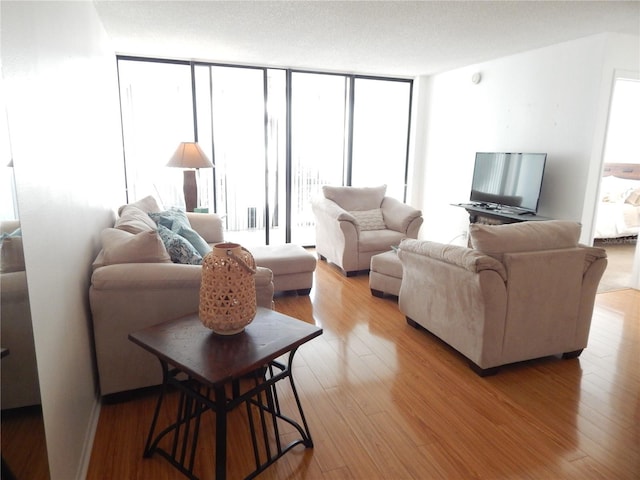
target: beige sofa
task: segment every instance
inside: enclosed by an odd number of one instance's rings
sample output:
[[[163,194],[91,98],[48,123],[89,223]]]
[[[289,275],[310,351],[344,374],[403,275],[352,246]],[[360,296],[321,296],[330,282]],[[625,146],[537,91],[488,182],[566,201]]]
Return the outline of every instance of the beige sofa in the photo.
[[[33,331],[22,243],[22,237],[20,233],[11,234],[19,231],[20,224],[18,220],[0,221],[0,234],[10,235],[2,240],[0,247],[0,333],[1,347],[7,349],[9,353],[1,361],[1,379],[0,396],[2,409],[16,408],[40,404],[40,393]]]
[[[161,370],[156,358],[128,340],[129,333],[166,321],[198,311],[201,276],[201,265],[174,263],[160,236],[154,229],[155,225],[147,213],[158,213],[162,209],[151,196],[138,202],[121,207],[114,228],[102,232],[103,247],[94,262],[90,290],[90,301],[101,396],[158,384],[162,381]],[[186,213],[191,226],[208,245],[224,241],[221,218],[214,214]],[[259,266],[255,277],[257,305],[269,308],[273,306],[273,276],[271,270]]]
[[[394,198],[385,196],[387,186],[368,188],[323,186],[322,195],[311,202],[316,224],[316,251],[320,259],[326,260],[335,264],[348,276],[370,269],[371,256],[390,250],[392,245],[398,245],[403,238],[416,238],[423,221],[421,211],[401,202]]]
[[[607,262],[605,249],[579,246],[580,225],[574,222],[546,221],[503,225],[470,225],[470,238],[473,249],[424,241],[406,240],[401,243],[399,253],[403,269],[403,277],[399,297],[399,308],[405,314],[410,325],[423,327],[444,341],[469,359],[472,367],[481,375],[493,373],[498,366],[541,357],[562,354],[566,357],[577,357],[587,345],[596,291]]]

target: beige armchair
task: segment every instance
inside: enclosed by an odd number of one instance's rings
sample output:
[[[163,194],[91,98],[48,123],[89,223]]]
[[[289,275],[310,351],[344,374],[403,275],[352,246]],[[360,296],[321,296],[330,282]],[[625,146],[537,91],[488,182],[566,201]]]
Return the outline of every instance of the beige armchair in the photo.
[[[345,275],[349,276],[369,269],[372,256],[390,250],[392,245],[397,245],[405,238],[416,238],[423,221],[421,211],[401,202],[394,198],[386,196],[386,185],[373,188],[343,187],[323,186],[322,195],[312,201],[312,207],[316,224],[316,251],[320,259],[329,261],[341,268]]]
[[[546,221],[501,225],[470,225],[471,248],[405,239],[400,245],[399,256],[404,271],[399,298],[399,307],[410,325],[424,328],[464,355],[479,375],[493,374],[497,367],[516,362],[560,354],[565,358],[576,358],[587,345],[596,291],[607,262],[605,249],[578,245],[581,227],[577,222]]]

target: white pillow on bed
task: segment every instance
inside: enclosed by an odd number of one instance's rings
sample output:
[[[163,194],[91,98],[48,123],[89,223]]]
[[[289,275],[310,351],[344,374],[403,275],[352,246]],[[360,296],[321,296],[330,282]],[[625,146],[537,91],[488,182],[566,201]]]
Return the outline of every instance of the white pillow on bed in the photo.
[[[601,193],[600,197],[603,202],[616,203],[622,203],[626,201],[629,196],[633,194],[634,191],[640,188],[640,180],[625,179],[613,176],[602,177],[601,184]]]
[[[637,188],[630,193],[625,200],[625,202],[634,206],[640,206],[640,188]]]

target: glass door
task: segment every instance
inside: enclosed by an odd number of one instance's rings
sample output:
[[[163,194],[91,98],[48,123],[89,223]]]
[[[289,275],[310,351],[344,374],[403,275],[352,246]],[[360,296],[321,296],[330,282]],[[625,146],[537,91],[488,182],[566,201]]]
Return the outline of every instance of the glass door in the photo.
[[[303,245],[315,245],[315,225],[311,207],[311,201],[313,197],[320,194],[322,185],[342,185],[346,167],[345,161],[348,135],[348,77],[339,75],[293,72],[291,85],[291,243]]]
[[[411,96],[411,83],[407,81],[394,81],[364,78],[355,78],[354,89],[354,111],[353,142],[351,172],[351,185],[361,187],[387,184],[387,194],[401,201],[405,199],[406,174]]]
[[[226,239],[246,246],[285,242],[286,225],[284,211],[286,190],[285,185],[286,137],[286,76],[284,70],[224,66],[194,65],[195,99],[198,142],[212,158],[215,168],[200,178],[203,205],[223,216]]]
[[[267,215],[265,177],[267,170],[265,128],[265,93],[264,70],[260,69],[219,66],[198,66],[196,77],[196,106],[198,122],[198,142],[212,152],[212,157],[215,167],[212,173],[215,180],[210,191],[215,197],[215,209],[223,218],[226,239],[246,245],[260,245],[265,243],[265,228]],[[203,180],[204,189],[207,182]]]

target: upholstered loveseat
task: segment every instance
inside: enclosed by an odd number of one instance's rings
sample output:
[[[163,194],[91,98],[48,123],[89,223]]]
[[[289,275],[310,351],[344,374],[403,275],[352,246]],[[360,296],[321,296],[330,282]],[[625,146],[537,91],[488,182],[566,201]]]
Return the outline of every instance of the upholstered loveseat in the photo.
[[[403,238],[417,238],[423,219],[420,211],[392,197],[385,196],[386,185],[371,188],[323,186],[321,196],[313,199],[312,206],[316,224],[316,251],[320,259],[329,261],[340,267],[347,276],[369,269],[372,256],[390,250],[392,245],[398,245]]]
[[[405,240],[400,244],[399,255],[403,270],[398,306],[410,325],[423,327],[464,355],[471,363],[472,368],[482,375],[493,373],[498,366],[562,353],[565,358],[578,356],[587,345],[596,291],[607,262],[605,249],[579,245],[580,223],[561,221],[547,221],[502,225],[470,225],[471,248],[414,240]]]
[[[90,290],[90,299],[101,396],[158,384],[162,381],[160,368],[157,359],[127,339],[129,333],[198,311],[201,267],[198,263],[198,256],[203,257],[196,247],[204,249],[224,240],[221,218],[215,214],[183,213],[177,217],[188,218],[188,225],[174,225],[171,219],[176,212],[162,209],[151,196],[137,202],[121,207],[114,228],[105,229],[101,235],[103,247],[94,262]],[[273,276],[270,269],[258,267],[255,278],[257,305],[269,308],[273,305]],[[187,237],[191,241],[183,242]],[[176,236],[166,231],[171,230]]]

